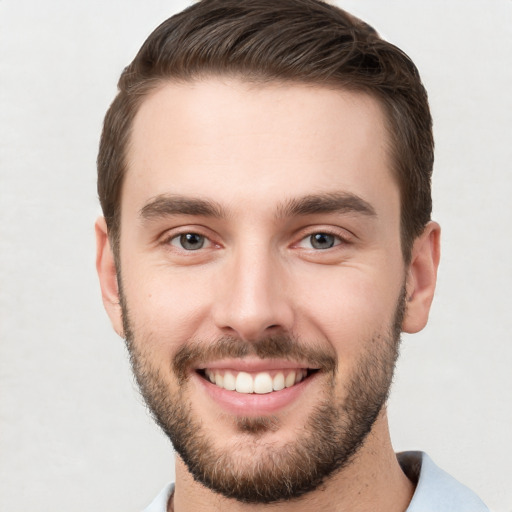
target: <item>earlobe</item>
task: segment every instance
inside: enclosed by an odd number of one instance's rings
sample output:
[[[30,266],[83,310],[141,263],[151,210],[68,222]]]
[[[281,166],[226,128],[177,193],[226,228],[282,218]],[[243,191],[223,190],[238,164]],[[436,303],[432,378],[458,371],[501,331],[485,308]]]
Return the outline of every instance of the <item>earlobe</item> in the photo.
[[[402,327],[403,332],[414,333],[423,329],[427,322],[436,284],[438,267],[440,258],[440,226],[434,222],[429,222],[420,236],[414,241],[410,263],[407,275],[406,288],[406,311]]]
[[[114,329],[123,338],[123,326],[116,266],[114,256],[108,235],[107,225],[104,217],[99,217],[95,223],[96,245],[96,267],[100,283],[103,302],[105,308]]]

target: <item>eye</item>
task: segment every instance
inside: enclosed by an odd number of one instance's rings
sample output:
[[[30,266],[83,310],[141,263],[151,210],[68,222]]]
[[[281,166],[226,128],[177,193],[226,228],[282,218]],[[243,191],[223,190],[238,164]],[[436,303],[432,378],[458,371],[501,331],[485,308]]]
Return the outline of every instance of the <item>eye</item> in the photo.
[[[324,232],[318,232],[310,235],[306,237],[301,241],[300,245],[304,248],[308,249],[312,248],[316,250],[324,250],[329,249],[340,244],[341,240],[339,236]]]
[[[326,233],[315,233],[310,236],[309,239],[312,247],[320,250],[332,248],[338,241],[336,236]]]
[[[210,243],[208,239],[204,236],[196,233],[183,233],[172,238],[169,243],[174,246],[187,251],[193,251],[201,249],[208,245]]]

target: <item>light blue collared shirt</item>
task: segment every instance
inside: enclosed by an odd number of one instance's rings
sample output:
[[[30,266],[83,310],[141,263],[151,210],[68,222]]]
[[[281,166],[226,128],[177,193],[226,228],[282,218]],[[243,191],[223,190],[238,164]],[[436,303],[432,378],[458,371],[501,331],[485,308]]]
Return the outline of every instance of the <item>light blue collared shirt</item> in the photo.
[[[417,451],[410,451],[397,454],[398,460],[404,472],[412,481],[416,481],[416,488],[412,499],[406,512],[490,512],[486,506],[475,493],[437,466],[426,453]]]
[[[426,452],[410,451],[397,454],[399,462],[403,470],[411,480],[417,482],[413,497],[406,512],[489,512],[488,508],[472,491],[435,465]],[[167,503],[174,490],[174,484],[168,484],[143,512],[167,512]]]

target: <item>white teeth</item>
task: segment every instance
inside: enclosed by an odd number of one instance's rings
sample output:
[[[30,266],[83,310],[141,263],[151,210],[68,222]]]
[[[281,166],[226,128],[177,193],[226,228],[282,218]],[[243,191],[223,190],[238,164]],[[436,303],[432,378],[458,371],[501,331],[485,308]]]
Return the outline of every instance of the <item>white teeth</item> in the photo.
[[[306,375],[306,370],[298,370],[296,374],[295,381],[295,383],[297,383],[301,382]]]
[[[250,374],[245,372],[241,372],[237,375],[236,382],[236,391],[240,393],[253,393],[254,389],[253,380]]]
[[[275,376],[273,380],[273,389],[274,391],[278,391],[284,389],[285,385],[285,380],[284,375],[281,371],[275,375]]]
[[[260,373],[255,376],[254,382],[254,392],[260,394],[269,393],[273,391],[273,384],[272,379],[268,373]]]
[[[291,371],[286,377],[285,382],[285,387],[288,387],[286,388],[293,386],[295,383],[296,375],[295,371]]]
[[[224,375],[224,383],[223,387],[227,390],[231,391],[236,389],[236,379],[234,375],[230,372],[226,372]]]
[[[255,375],[245,372],[240,372],[237,374],[227,370],[217,370],[205,369],[205,375],[208,380],[217,386],[230,391],[236,390],[238,393],[251,394],[249,393],[264,394],[290,387],[302,381],[307,375],[307,370],[303,369],[284,371],[277,372],[273,378],[268,372],[261,372]]]

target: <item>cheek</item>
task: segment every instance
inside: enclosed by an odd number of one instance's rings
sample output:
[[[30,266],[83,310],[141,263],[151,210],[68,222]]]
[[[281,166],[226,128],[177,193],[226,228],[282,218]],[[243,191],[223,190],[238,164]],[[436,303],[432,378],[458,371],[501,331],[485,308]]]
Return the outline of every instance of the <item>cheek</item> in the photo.
[[[136,339],[151,339],[152,349],[161,354],[165,352],[171,354],[185,341],[200,334],[200,328],[204,314],[207,295],[199,280],[191,281],[183,275],[167,275],[164,271],[155,277],[147,275],[145,279],[137,278],[131,280],[123,273],[123,287],[129,311],[130,319]]]
[[[393,323],[397,300],[400,291],[396,280],[381,279],[380,283],[373,275],[364,273],[361,269],[345,268],[329,274],[322,279],[304,280],[294,295],[301,298],[297,305],[297,316],[301,325],[299,332],[310,329],[314,332],[310,334],[319,336],[331,344],[338,354],[340,361],[356,359],[367,344],[376,336],[380,334],[387,335]]]

